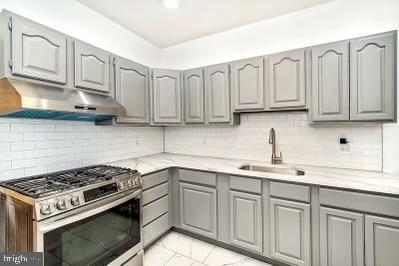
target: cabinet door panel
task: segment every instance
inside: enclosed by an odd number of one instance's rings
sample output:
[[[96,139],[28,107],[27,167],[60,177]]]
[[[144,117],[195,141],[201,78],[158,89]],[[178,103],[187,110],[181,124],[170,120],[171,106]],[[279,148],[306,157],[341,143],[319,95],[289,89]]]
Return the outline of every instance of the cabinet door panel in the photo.
[[[227,64],[213,66],[205,69],[205,79],[207,99],[207,107],[208,119],[210,123],[230,122],[230,112],[231,114],[230,105],[230,89],[229,68]]]
[[[170,70],[165,70],[160,69],[156,70],[153,70],[153,101],[154,123],[162,124],[175,123],[182,123],[181,110],[181,94],[180,75],[180,71]]]
[[[185,121],[188,123],[204,123],[204,89],[202,69],[197,69],[195,70],[189,70],[184,72],[184,79],[185,101]]]
[[[349,42],[342,42],[340,43],[328,44],[312,48],[312,109],[313,121],[349,121]]]
[[[12,75],[18,75],[62,84],[66,84],[67,76],[66,68],[67,68],[66,56],[67,52],[67,40],[66,36],[40,25],[26,21],[21,18],[13,17],[12,20],[13,27],[12,32],[12,58],[13,62],[12,71]]]
[[[268,92],[270,108],[282,108],[305,107],[305,52],[304,48],[299,50],[290,51],[268,56],[269,85]]]
[[[232,63],[232,84],[234,95],[235,110],[243,110],[264,109],[264,81],[263,58],[253,58],[255,59],[250,59]]]
[[[358,40],[350,42],[350,60],[351,76],[350,80],[351,90],[351,120],[393,120],[395,116],[394,112],[395,106],[395,63],[396,59],[395,50],[395,43],[396,35],[392,34],[385,35]]]
[[[179,184],[179,192],[180,218],[181,228],[212,238],[217,238],[217,230],[216,189],[200,186],[182,183]]]
[[[230,240],[232,244],[257,252],[262,253],[262,219],[261,196],[245,193],[230,191]]]
[[[366,266],[389,266],[398,265],[399,261],[399,254],[398,250],[399,240],[399,220],[388,219],[379,217],[371,216],[366,216],[365,225],[365,246],[366,262]]]
[[[363,230],[364,228],[363,215],[361,214],[321,207],[320,210],[320,254],[321,266],[364,266],[364,253],[363,249],[364,241],[364,235]]]
[[[75,56],[75,86],[81,88],[99,91],[102,92],[110,92],[110,73],[109,69],[110,61],[110,56],[106,53],[89,45],[76,41],[74,42]]]
[[[271,246],[271,256],[274,258],[297,265],[306,266],[310,265],[310,205],[306,204],[271,198],[270,203]]]
[[[119,58],[117,58],[115,66],[116,98],[119,103],[125,107],[126,111],[126,117],[121,120],[122,122],[139,123],[149,123],[149,69],[145,67],[129,61]]]

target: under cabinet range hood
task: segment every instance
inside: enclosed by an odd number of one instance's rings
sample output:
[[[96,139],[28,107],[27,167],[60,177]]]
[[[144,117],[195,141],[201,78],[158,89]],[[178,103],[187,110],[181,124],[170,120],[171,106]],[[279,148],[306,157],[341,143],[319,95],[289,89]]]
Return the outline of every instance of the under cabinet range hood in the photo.
[[[24,118],[43,119],[66,120],[89,121],[99,121],[111,119],[116,116],[122,116],[126,115],[126,111],[124,107],[119,104],[109,96],[100,95],[71,89],[67,89],[28,82],[8,79],[0,79],[0,117]]]

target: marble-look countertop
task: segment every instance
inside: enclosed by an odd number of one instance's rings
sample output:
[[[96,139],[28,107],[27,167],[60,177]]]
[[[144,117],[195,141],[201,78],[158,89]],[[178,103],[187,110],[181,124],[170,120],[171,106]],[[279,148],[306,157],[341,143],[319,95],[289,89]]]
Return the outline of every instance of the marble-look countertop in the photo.
[[[297,176],[241,170],[237,169],[244,164],[251,164],[271,166],[270,163],[259,161],[242,160],[199,156],[165,153],[114,162],[108,164],[118,166],[127,167],[138,170],[142,175],[172,167],[177,167],[205,171],[260,178],[270,180],[285,181],[306,184],[311,184],[330,187],[359,190],[362,191],[399,195],[399,176],[385,173],[369,171],[364,171],[336,168],[307,166],[301,165],[288,165],[282,164],[273,167],[294,167],[305,171],[305,175],[301,176]]]

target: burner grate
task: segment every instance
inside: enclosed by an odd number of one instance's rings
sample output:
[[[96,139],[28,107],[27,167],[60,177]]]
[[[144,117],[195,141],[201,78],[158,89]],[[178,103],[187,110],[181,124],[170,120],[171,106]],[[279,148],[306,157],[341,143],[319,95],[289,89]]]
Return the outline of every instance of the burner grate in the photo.
[[[94,165],[96,166],[91,166],[42,175],[29,177],[1,182],[0,185],[11,189],[25,195],[35,198],[43,197],[52,194],[59,193],[66,190],[85,186],[99,182],[110,180],[116,176],[128,173],[137,172],[130,169],[105,165]]]

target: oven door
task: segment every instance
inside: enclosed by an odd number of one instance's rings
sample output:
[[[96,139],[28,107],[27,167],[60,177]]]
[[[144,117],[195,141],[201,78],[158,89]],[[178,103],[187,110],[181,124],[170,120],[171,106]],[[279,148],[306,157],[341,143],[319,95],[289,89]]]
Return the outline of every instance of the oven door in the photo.
[[[70,212],[42,221],[35,223],[36,229],[36,251],[44,252],[45,266],[56,265],[121,265],[143,249],[141,232],[142,216],[141,190],[133,192],[128,192],[106,198]]]

